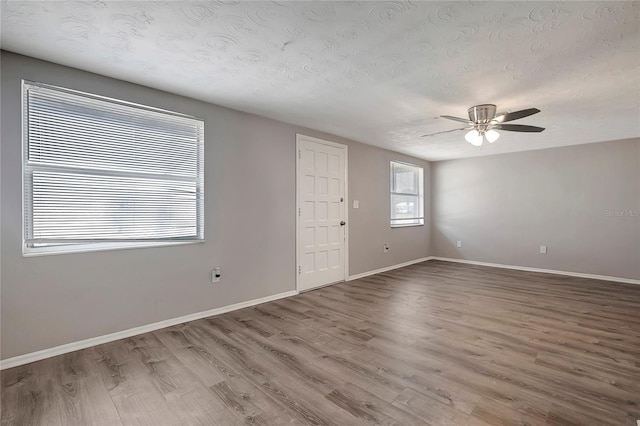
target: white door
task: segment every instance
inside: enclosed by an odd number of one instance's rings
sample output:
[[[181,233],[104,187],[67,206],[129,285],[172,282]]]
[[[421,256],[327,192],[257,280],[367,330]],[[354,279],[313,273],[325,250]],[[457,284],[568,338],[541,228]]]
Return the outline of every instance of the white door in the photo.
[[[298,265],[297,286],[298,292],[345,280],[346,276],[346,201],[346,168],[347,150],[346,146],[301,135],[297,135],[297,250]]]

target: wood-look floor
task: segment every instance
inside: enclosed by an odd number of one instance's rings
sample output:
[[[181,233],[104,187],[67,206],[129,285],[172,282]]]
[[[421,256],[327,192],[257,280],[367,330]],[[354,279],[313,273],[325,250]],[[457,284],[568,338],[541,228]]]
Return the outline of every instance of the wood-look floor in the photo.
[[[635,425],[640,416],[640,286],[435,261],[431,261],[215,317],[204,319],[15,368],[2,372],[2,425],[226,425],[247,424],[270,425],[327,425],[393,424],[416,425]]]

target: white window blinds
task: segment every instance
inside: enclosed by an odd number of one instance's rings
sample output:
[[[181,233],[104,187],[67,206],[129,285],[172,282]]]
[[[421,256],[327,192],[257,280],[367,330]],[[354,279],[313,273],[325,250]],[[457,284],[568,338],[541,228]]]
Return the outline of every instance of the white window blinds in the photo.
[[[23,82],[24,152],[24,223],[25,247],[34,249],[58,245],[108,243],[117,243],[124,247],[130,244],[203,240],[203,144],[204,122],[192,117],[36,83]]]
[[[390,223],[392,227],[420,225],[424,224],[424,207],[423,184],[423,168],[409,164],[391,161],[391,172],[390,176],[391,190],[391,206]]]

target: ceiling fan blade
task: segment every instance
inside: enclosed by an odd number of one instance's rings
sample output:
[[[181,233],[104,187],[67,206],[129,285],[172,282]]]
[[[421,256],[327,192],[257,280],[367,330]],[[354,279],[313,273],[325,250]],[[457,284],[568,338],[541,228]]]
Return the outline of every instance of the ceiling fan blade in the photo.
[[[455,121],[461,122],[463,123],[472,124],[472,122],[468,119],[460,118],[447,115],[441,115],[440,117]]]
[[[540,110],[536,108],[531,108],[509,113],[504,114],[493,118],[493,122],[501,123],[515,120],[523,118],[540,112]]]
[[[491,128],[500,130],[520,132],[542,132],[545,128],[533,126],[526,125],[510,124],[498,124],[491,127]]]
[[[429,134],[422,135],[421,137],[428,137],[440,134],[446,133],[463,130],[471,129],[473,127],[464,127],[466,128],[461,128],[444,131],[438,132],[433,133]]]

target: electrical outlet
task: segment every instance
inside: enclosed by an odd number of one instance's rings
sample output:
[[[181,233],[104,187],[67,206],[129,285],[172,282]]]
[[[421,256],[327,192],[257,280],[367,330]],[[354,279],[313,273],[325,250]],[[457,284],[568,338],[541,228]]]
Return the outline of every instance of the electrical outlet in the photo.
[[[221,268],[219,267],[215,267],[211,273],[211,282],[214,283],[220,282],[221,278]]]
[[[460,248],[462,247],[462,241],[460,240],[458,240],[456,244],[457,247]]]
[[[540,254],[547,254],[547,246],[545,245],[541,245],[539,250]]]
[[[383,248],[383,252],[385,252],[385,253],[389,251],[390,250],[388,244],[384,244]]]

